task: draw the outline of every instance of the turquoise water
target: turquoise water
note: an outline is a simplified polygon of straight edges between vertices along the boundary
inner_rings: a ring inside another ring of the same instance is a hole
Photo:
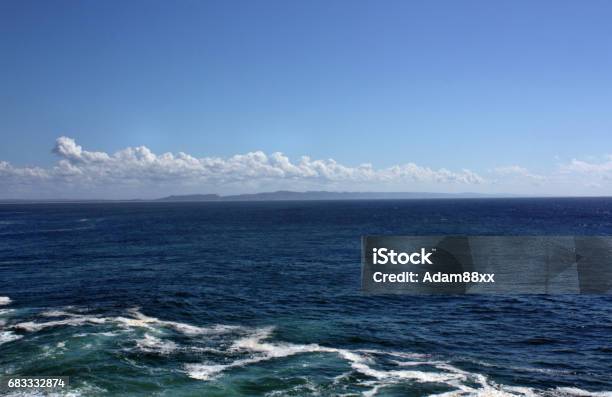
[[[433,395],[456,396],[612,396],[612,298],[605,296],[365,296],[360,293],[360,236],[367,234],[471,234],[518,235],[609,234],[612,230],[612,199],[518,199],[510,200],[432,200],[396,201],[221,203],[141,203],[0,205],[0,373],[7,375],[69,375],[70,389],[57,394],[93,396],[311,396],[416,396]],[[45,395],[29,391],[20,395]]]

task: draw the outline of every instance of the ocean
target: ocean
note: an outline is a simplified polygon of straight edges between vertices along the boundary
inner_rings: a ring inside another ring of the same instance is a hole
[[[419,200],[159,203],[150,202],[106,203],[0,204],[0,375],[70,376],[69,388],[49,395],[92,396],[592,396],[612,396],[612,296],[594,295],[414,296],[368,296],[360,292],[360,238],[364,235],[612,235],[612,198],[551,199],[463,199]],[[9,395],[47,395],[39,391],[5,392]]]

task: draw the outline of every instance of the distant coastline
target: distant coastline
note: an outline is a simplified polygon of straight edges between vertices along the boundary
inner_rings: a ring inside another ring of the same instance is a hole
[[[197,194],[171,195],[154,199],[0,199],[0,204],[35,203],[81,203],[104,202],[226,202],[249,201],[317,201],[360,200],[392,200],[421,199],[465,199],[488,198],[535,198],[533,196],[510,194],[486,194],[465,192],[463,193],[404,192],[345,192],[323,191],[307,191],[303,192],[282,190],[280,191],[230,195],[208,194]]]
[[[307,191],[303,192],[289,191],[274,191],[249,194],[228,195],[224,196],[212,194],[172,195],[151,201],[176,202],[223,201],[281,201],[304,200],[362,200],[385,199],[417,199],[440,198],[472,198],[503,197],[503,196],[473,193],[441,193],[419,192],[345,192],[323,191]]]

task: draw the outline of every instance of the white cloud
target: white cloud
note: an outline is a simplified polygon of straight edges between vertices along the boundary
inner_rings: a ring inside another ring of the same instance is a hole
[[[59,137],[52,152],[59,158],[51,167],[24,166],[19,167],[0,160],[0,198],[132,198],[136,197],[149,198],[172,194],[197,193],[235,193],[280,190],[410,191],[504,193],[543,195],[571,195],[612,193],[612,157],[595,160],[574,160],[560,165],[546,174],[535,173],[520,165],[511,165],[494,168],[487,179],[468,169],[453,170],[428,167],[409,162],[379,169],[368,163],[355,166],[342,164],[332,159],[313,159],[307,155],[293,160],[279,152],[268,154],[258,151],[226,157],[195,157],[184,152],[155,154],[146,146],[130,147],[111,153],[86,150],[69,137]]]
[[[564,172],[575,172],[583,174],[593,174],[600,175],[612,173],[612,156],[608,156],[607,160],[600,162],[590,162],[574,159],[571,160],[569,164],[562,165],[561,170]]]
[[[455,171],[425,167],[410,163],[377,169],[370,164],[364,164],[354,167],[341,164],[332,159],[315,160],[305,155],[295,162],[280,152],[269,154],[259,151],[236,155],[226,158],[212,157],[196,158],[184,152],[156,154],[145,146],[129,147],[112,154],[85,150],[71,138],[59,137],[52,151],[60,158],[52,168],[26,167],[14,167],[6,162],[0,162],[0,184],[7,186],[34,184],[77,187],[113,189],[124,185],[146,187],[163,185],[168,186],[200,186],[215,191],[223,190],[223,186],[245,183],[253,190],[260,186],[269,186],[282,182],[283,186],[306,186],[322,188],[340,186],[357,186],[362,183],[370,191],[372,186],[387,186],[402,190],[410,190],[415,184],[442,185],[477,185],[486,181],[476,173],[466,169]]]
[[[530,180],[533,182],[541,182],[547,179],[543,176],[531,172],[526,168],[516,165],[511,165],[509,166],[498,167],[494,169],[495,173],[501,176],[513,176],[522,178],[526,180]]]
[[[28,167],[18,168],[14,167],[9,163],[5,161],[0,161],[0,181],[15,183],[19,184],[22,183],[29,183],[47,179],[51,176],[47,170],[37,167]]]

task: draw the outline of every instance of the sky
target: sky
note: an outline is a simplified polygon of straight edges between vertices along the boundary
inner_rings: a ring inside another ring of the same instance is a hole
[[[0,198],[145,198],[184,193],[241,193],[282,189],[301,190],[467,192],[551,195],[612,195],[612,23],[612,3],[608,1],[379,1],[339,0],[313,1],[138,1],[55,1],[1,0],[0,9]]]

